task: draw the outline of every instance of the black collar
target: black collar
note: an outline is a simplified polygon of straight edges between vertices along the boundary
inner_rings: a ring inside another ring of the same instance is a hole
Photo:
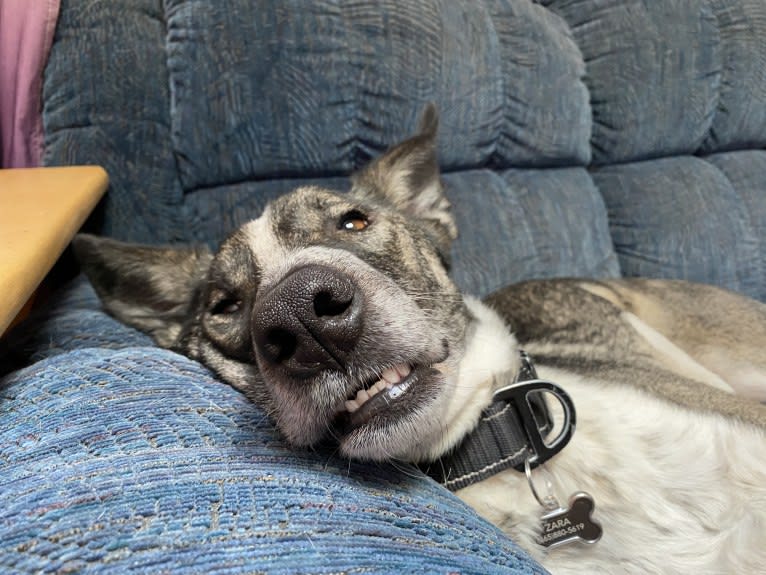
[[[533,364],[527,353],[520,349],[521,367],[512,384],[497,390],[493,396],[493,402],[484,410],[476,427],[455,448],[435,462],[421,465],[421,469],[450,490],[455,491],[510,468],[523,472],[526,459],[532,468],[550,459],[568,443],[574,431],[576,416],[573,403],[565,391],[552,382],[539,379]],[[563,420],[560,433],[553,438],[547,437],[553,428],[553,419],[541,392],[548,392],[558,399],[562,406]]]

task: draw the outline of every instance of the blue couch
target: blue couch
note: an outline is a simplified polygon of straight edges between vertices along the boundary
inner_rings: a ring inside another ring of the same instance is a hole
[[[104,166],[112,177],[109,192],[87,228],[121,239],[150,243],[217,242],[279,194],[307,182],[345,190],[347,174],[410,133],[425,102],[434,101],[441,111],[440,161],[461,234],[453,252],[454,278],[466,291],[483,296],[505,284],[534,277],[636,275],[683,278],[722,285],[766,302],[766,15],[762,0],[371,0],[345,1],[64,0],[43,86],[46,165],[93,163]],[[1,572],[216,573],[538,573],[544,571],[499,531],[410,466],[348,463],[328,449],[290,451],[260,411],[198,364],[154,346],[148,338],[104,315],[88,285],[80,279],[62,289],[47,307],[2,341],[0,392],[0,568]]]

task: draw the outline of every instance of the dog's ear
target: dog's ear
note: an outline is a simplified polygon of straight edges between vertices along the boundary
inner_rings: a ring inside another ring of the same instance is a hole
[[[163,347],[172,347],[191,308],[193,299],[206,278],[212,255],[206,248],[192,249],[181,249],[135,245],[86,234],[78,234],[72,244],[76,256],[107,311],[121,321],[149,334]]]
[[[450,211],[450,205],[443,192],[436,152],[436,141],[438,125],[438,113],[434,104],[429,104],[422,113],[417,134],[395,146],[362,170],[352,176],[352,194],[363,195],[371,194],[389,203],[403,213],[420,219],[428,232],[435,241],[443,258],[447,259],[451,243],[457,236],[457,227]]]

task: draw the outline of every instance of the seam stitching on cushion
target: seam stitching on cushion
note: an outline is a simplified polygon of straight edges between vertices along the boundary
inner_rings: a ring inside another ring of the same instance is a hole
[[[507,106],[507,86],[506,76],[503,69],[502,46],[497,30],[494,15],[487,4],[486,0],[482,3],[489,25],[489,30],[492,36],[492,42],[497,46],[498,52],[498,68],[497,72],[500,79],[500,120],[496,125],[491,138],[491,148],[488,153],[483,165],[490,168],[501,165],[498,149],[499,141],[502,136],[502,127]]]
[[[704,150],[708,144],[713,138],[713,127],[717,118],[721,103],[723,94],[722,94],[724,83],[723,79],[726,68],[725,62],[727,58],[725,52],[723,37],[720,19],[715,9],[710,0],[705,0],[704,5],[700,8],[707,7],[715,20],[718,39],[720,58],[719,66],[720,70],[717,82],[715,103],[712,107],[712,112],[710,116],[709,124],[694,154],[698,154]],[[713,152],[715,148],[711,148],[708,152]]]
[[[766,285],[766,270],[764,267],[764,253],[761,242],[756,241],[755,246],[758,256],[752,265],[757,268],[756,278],[758,285],[762,286]],[[711,154],[706,157],[698,158],[723,176],[736,196],[739,204],[746,208],[741,201],[741,194],[728,175],[725,171],[713,162],[708,159],[717,154]],[[758,239],[759,235],[756,230],[756,226],[750,211],[743,208],[748,226],[748,233],[753,237]],[[758,296],[761,300],[766,294],[762,293]]]
[[[199,220],[184,200],[187,192],[181,180],[178,154],[173,139],[173,131],[176,121],[173,111],[174,103],[174,93],[170,68],[169,49],[168,5],[167,0],[161,0],[161,23],[163,27],[164,37],[163,47],[165,68],[165,74],[168,92],[167,110],[168,118],[168,133],[169,143],[174,169],[174,178],[179,196],[174,198],[175,205],[168,206],[175,211],[178,225],[174,228],[177,232],[173,234],[173,240],[190,241],[200,238],[197,224]]]

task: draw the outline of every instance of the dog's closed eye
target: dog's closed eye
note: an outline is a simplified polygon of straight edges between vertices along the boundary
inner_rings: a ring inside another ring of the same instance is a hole
[[[339,230],[351,231],[356,232],[365,230],[369,225],[369,219],[365,214],[358,210],[354,209],[347,212],[342,215],[339,220],[338,225]]]
[[[242,301],[234,295],[224,292],[220,292],[211,299],[211,304],[208,309],[211,315],[231,315],[238,312],[241,309]]]

